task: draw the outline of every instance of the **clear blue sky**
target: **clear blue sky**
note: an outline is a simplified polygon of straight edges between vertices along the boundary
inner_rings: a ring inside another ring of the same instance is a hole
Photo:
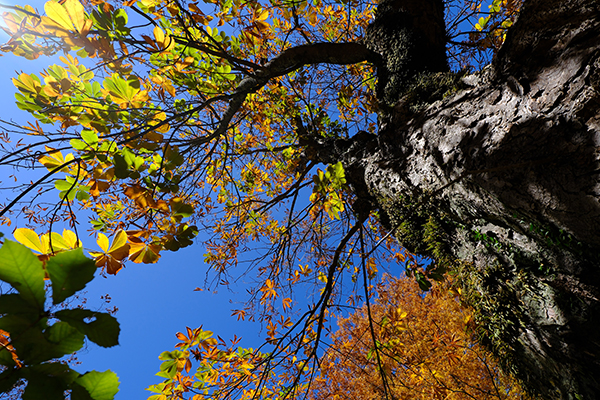
[[[237,288],[239,294],[223,288],[217,293],[193,291],[195,287],[203,286],[206,276],[206,267],[203,261],[203,240],[200,235],[194,245],[174,253],[165,251],[157,264],[148,265],[128,263],[126,268],[120,271],[117,276],[97,277],[86,287],[87,308],[96,309],[102,304],[100,297],[108,293],[112,299],[110,305],[120,308],[116,316],[121,325],[120,345],[107,350],[92,344],[77,354],[82,364],[73,367],[80,372],[111,369],[118,374],[121,385],[115,400],[129,400],[146,399],[151,393],[143,390],[149,385],[163,380],[153,375],[158,372],[161,361],[157,357],[162,351],[171,350],[176,342],[175,334],[179,331],[185,331],[186,326],[193,328],[203,325],[204,329],[212,331],[227,340],[235,334],[243,338],[240,345],[244,347],[256,347],[262,342],[258,337],[258,325],[247,322],[238,322],[235,317],[231,317],[231,309],[239,307],[229,301],[240,301],[245,292],[243,285]],[[59,61],[41,58],[33,62],[4,53],[0,61],[0,119],[13,120],[22,124],[33,118],[16,107],[14,95],[15,89],[11,81],[21,70],[29,73],[36,72]],[[12,239],[12,230],[24,225],[15,219],[11,227],[1,226],[0,230],[7,238]],[[43,9],[43,2],[38,0],[25,3]],[[11,173],[2,168],[0,181],[6,182],[7,175]],[[6,42],[7,36],[0,31],[0,42]],[[5,191],[0,191],[3,200],[6,195]],[[86,243],[93,244],[93,239],[88,238]],[[18,177],[23,178],[22,169]]]

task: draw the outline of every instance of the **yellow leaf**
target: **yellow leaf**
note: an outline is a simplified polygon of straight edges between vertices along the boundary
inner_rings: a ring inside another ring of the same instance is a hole
[[[109,255],[102,253],[93,252],[89,252],[90,255],[95,258],[95,265],[101,268],[105,268],[107,273],[110,274],[115,275],[119,270],[123,268],[122,262],[115,259]]]
[[[12,78],[13,84],[21,91],[25,91],[30,93],[35,94],[39,93],[42,89],[41,83],[35,79],[31,76],[25,73],[21,73],[18,78]]]
[[[108,253],[114,258],[119,261],[125,259],[129,255],[129,251],[130,247],[128,243],[128,240],[126,232],[120,229],[115,236],[114,240],[108,251]]]
[[[306,16],[309,22],[312,26],[315,26],[317,24],[318,20],[317,14],[314,8],[311,7],[308,11]]]
[[[151,131],[147,132],[144,136],[144,138],[150,141],[158,143],[162,142],[163,137],[165,137],[160,133],[164,133],[167,132],[169,128],[169,124],[164,124],[157,128],[153,131]]]
[[[159,0],[141,0],[141,2],[144,6],[149,8],[154,7],[160,4],[161,1]]]
[[[49,236],[48,234],[44,234],[40,236],[40,239],[42,251],[43,254],[47,254],[51,253],[51,251],[49,245]]]
[[[263,21],[267,19],[269,14],[268,12],[269,11],[265,9],[261,11],[260,14],[257,15],[256,21]]]
[[[42,164],[49,170],[53,170],[58,167],[69,161],[73,160],[74,156],[69,152],[65,158],[60,151],[55,151],[51,147],[46,146],[46,150],[47,154],[42,156],[37,159]],[[65,172],[68,170],[64,167],[60,172]]]
[[[55,251],[60,250],[66,250],[71,249],[71,248],[61,235],[55,232],[51,232],[50,236],[49,247],[51,247],[51,250]]]
[[[318,280],[324,283],[327,283],[328,278],[327,277],[322,271],[319,271],[318,278]]]
[[[115,236],[113,243],[108,251],[110,253],[122,247],[127,244],[127,233],[123,230],[119,230]]]
[[[288,309],[291,309],[292,301],[292,299],[290,298],[284,298],[282,301],[282,303],[284,311]]]
[[[80,32],[83,37],[87,36],[93,24],[93,20],[91,19],[86,19],[83,27],[81,31]]]
[[[69,32],[75,31],[81,33],[84,37],[89,31],[92,24],[92,19],[86,18],[83,6],[78,0],[65,0],[62,4],[56,1],[50,1],[46,3],[44,8],[46,12],[47,16],[42,17],[43,26],[47,29],[62,37],[69,38]]]
[[[14,231],[13,235],[15,240],[29,248],[40,253],[45,254],[45,249],[39,237],[33,230],[25,228],[19,228]]]
[[[403,319],[407,316],[407,312],[406,311],[402,311],[402,309],[401,308],[397,308],[398,319]]]
[[[82,32],[84,28],[85,24],[85,15],[83,5],[77,0],[66,0],[63,4],[63,6],[66,10],[77,31]]]
[[[155,39],[158,44],[162,46],[162,43],[163,45],[165,39],[165,35],[161,28],[157,25],[154,29],[153,31]]]
[[[64,239],[69,246],[70,248],[74,249],[78,247],[81,247],[82,245],[81,241],[79,241],[76,234],[72,231],[65,229],[64,229],[62,235]]]
[[[98,235],[97,242],[103,251],[103,253],[97,252],[89,252],[90,255],[95,258],[96,266],[99,267],[105,268],[107,273],[114,275],[121,269],[123,268],[123,261],[129,254],[129,250],[130,246],[127,242],[127,235],[124,230],[119,230],[115,236],[112,244],[109,249],[109,240],[104,234],[100,233]]]
[[[175,40],[174,40],[169,36],[165,34],[159,26],[155,26],[153,33],[154,33],[155,39],[160,48],[164,50],[171,50],[175,45]]]
[[[50,1],[45,4],[44,9],[48,17],[59,27],[69,31],[73,30],[73,25],[69,17],[68,12],[65,12],[65,8],[60,4],[56,1]]]
[[[261,21],[255,21],[255,25],[260,32],[268,30],[270,27],[270,26],[267,22]]]
[[[43,89],[44,93],[49,97],[58,97],[60,94],[56,91],[50,86],[45,86]]]
[[[149,131],[145,136],[146,139],[157,142],[162,141],[163,137],[160,133],[166,133],[170,128],[169,124],[164,122],[167,117],[164,112],[160,112],[153,117],[155,118],[151,121],[149,121],[149,125],[154,127],[162,123],[163,124],[153,129],[157,132]]]
[[[109,241],[107,237],[102,233],[98,233],[97,243],[104,253],[108,253],[109,243]]]
[[[118,271],[123,268],[123,264],[119,261],[109,256],[107,256],[106,270],[108,274],[116,275]]]

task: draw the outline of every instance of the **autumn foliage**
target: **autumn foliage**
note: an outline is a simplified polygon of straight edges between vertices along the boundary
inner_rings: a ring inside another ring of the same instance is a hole
[[[359,42],[374,14],[375,4],[360,1],[350,7],[332,2],[264,4],[257,2],[189,2],[153,0],[117,3],[94,1],[84,5],[79,0],[49,1],[42,12],[29,6],[10,7],[3,15],[5,32],[12,37],[0,49],[28,59],[62,53],[59,64],[50,65],[39,74],[22,73],[12,79],[17,89],[17,105],[36,120],[19,129],[28,136],[27,146],[5,154],[1,165],[20,166],[29,159],[48,171],[33,187],[23,186],[22,193],[0,211],[2,224],[11,224],[8,213],[20,208],[32,223],[50,230],[57,219],[75,225],[76,210],[86,210],[93,230],[112,235],[112,246],[99,232],[95,257],[107,273],[116,274],[127,259],[135,263],[155,263],[163,250],[175,251],[191,244],[201,226],[210,226],[214,237],[207,244],[206,262],[221,273],[236,265],[245,247],[249,242],[277,243],[296,254],[306,252],[302,245],[327,247],[326,232],[352,217],[341,165],[324,168],[308,163],[300,133],[305,130],[327,137],[347,137],[360,130],[375,133],[376,127],[373,67],[366,62],[343,65],[293,67],[287,74],[277,71],[267,81],[247,91],[241,89],[244,77],[268,73],[269,62],[298,45],[317,42]],[[448,6],[449,58],[455,68],[476,67],[486,61],[498,48],[520,5],[519,1],[494,0],[487,13],[479,2],[469,1]],[[54,186],[60,199],[51,207],[28,206],[25,195],[36,186]],[[271,271],[294,268],[297,260],[284,260],[279,250],[265,265]],[[307,208],[298,199],[304,197],[311,201]],[[327,256],[316,261],[328,264]]]
[[[378,297],[371,306],[370,313],[365,305],[349,316],[338,321],[339,328],[332,336],[332,342],[321,362],[320,376],[316,378],[311,391],[311,398],[315,400],[370,399],[479,399],[523,399],[523,392],[517,383],[502,373],[492,356],[475,341],[469,329],[470,313],[461,307],[458,294],[446,284],[435,285],[428,293],[423,293],[413,281],[405,277],[395,278],[388,276],[376,287]]]

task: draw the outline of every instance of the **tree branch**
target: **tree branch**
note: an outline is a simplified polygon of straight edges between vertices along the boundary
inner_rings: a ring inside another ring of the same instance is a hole
[[[365,61],[375,63],[379,61],[380,55],[368,49],[365,45],[357,43],[315,43],[302,45],[285,50],[279,55],[253,74],[243,79],[233,93],[228,107],[222,116],[220,124],[212,136],[217,137],[226,132],[233,117],[242,105],[248,94],[256,92],[272,79],[287,74],[304,66],[324,63],[342,65],[356,64]]]

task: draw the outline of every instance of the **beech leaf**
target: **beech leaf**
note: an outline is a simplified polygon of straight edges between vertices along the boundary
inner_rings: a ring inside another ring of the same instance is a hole
[[[52,282],[52,289],[53,303],[57,304],[63,301],[85,287],[88,282],[92,280],[96,269],[94,261],[84,256],[82,248],[59,253],[52,257],[47,261],[46,268]]]
[[[22,244],[8,240],[6,240],[4,244],[0,249],[0,279],[8,283],[18,290],[24,300],[35,307],[39,310],[44,310],[45,295],[44,282],[45,273],[42,262],[28,249]]]

